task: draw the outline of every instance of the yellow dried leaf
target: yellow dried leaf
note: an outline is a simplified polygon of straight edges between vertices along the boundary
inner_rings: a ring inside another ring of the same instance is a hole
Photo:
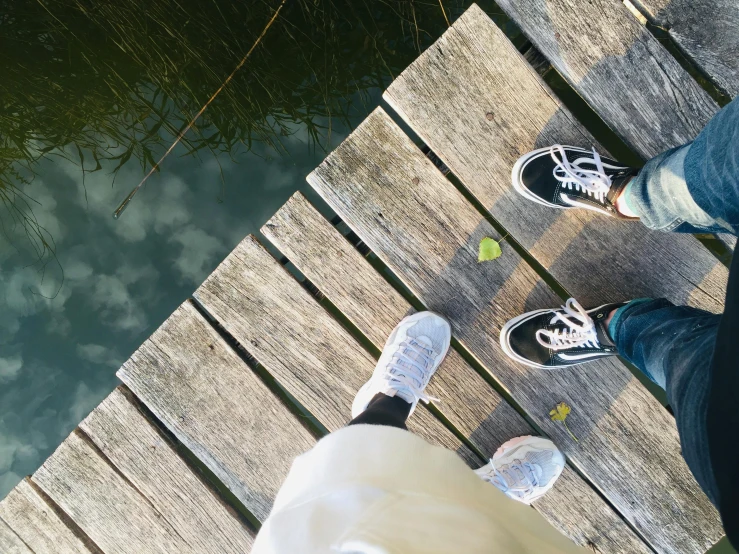
[[[557,404],[555,408],[550,411],[550,415],[552,420],[557,421],[564,421],[569,414],[571,410],[570,406],[564,402],[560,402],[562,403]]]
[[[579,442],[576,436],[572,433],[567,424],[566,419],[571,412],[571,408],[568,404],[564,402],[560,402],[549,412],[550,418],[554,421],[561,421],[572,438],[575,442]]]

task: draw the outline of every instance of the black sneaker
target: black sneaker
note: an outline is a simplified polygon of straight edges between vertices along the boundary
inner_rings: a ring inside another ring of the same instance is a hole
[[[572,366],[605,357],[617,355],[617,349],[608,332],[605,321],[611,311],[627,303],[612,303],[588,310],[584,309],[574,298],[570,298],[560,309],[546,309],[529,312],[510,320],[503,328],[500,335],[500,345],[509,357],[530,367],[549,369]]]
[[[622,215],[615,209],[614,202],[631,178],[638,173],[637,169],[625,166],[614,160],[600,157],[596,150],[589,151],[579,147],[555,145],[535,150],[519,158],[512,170],[512,183],[517,192],[529,199],[540,204],[556,208],[583,208],[596,211],[612,216],[627,219],[637,219]]]

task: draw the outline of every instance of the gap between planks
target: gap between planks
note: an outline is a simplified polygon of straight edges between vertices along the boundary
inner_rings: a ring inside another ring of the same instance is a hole
[[[99,549],[49,497],[45,495],[31,479],[27,477],[12,489],[0,504],[0,519],[5,521],[35,554],[103,554]]]
[[[736,77],[739,72],[739,41],[736,30],[739,25],[739,4],[733,0],[714,0],[710,1],[692,0],[633,0],[641,16],[667,32],[680,50],[693,64],[697,69],[726,94],[732,98],[739,94],[739,84]]]

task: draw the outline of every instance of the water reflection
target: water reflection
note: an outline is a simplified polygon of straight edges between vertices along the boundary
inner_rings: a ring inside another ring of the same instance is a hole
[[[175,309],[245,235],[258,229],[296,189],[308,191],[303,177],[380,101],[380,90],[447,27],[439,2],[295,0],[287,5],[247,62],[116,222],[110,215],[254,43],[279,1],[235,2],[171,0],[104,2],[85,0],[0,0],[1,101],[0,112],[0,188],[2,233],[0,251],[0,499],[24,475],[33,472],[73,428],[115,385],[114,369]],[[445,15],[453,21],[471,2],[444,0]]]

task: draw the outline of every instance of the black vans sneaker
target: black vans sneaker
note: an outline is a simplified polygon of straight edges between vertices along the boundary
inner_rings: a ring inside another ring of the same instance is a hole
[[[560,309],[546,309],[529,312],[510,320],[503,328],[500,335],[500,345],[509,357],[530,367],[553,369],[575,365],[609,356],[617,355],[616,347],[609,335],[605,321],[612,310],[623,306],[627,303],[606,304],[586,311],[574,298],[570,298]]]
[[[616,210],[614,203],[630,179],[638,173],[637,169],[625,166],[614,160],[603,158],[594,150],[590,151],[578,147],[556,145],[531,151],[518,160],[512,169],[512,183],[517,192],[534,202],[556,208],[583,208],[596,211],[612,216],[627,219],[637,219],[622,215]]]

